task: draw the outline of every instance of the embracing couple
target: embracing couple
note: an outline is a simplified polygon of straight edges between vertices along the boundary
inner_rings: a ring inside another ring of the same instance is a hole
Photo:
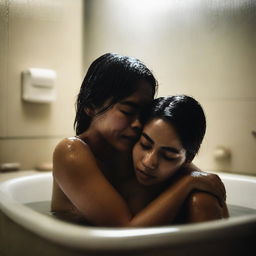
[[[136,227],[154,226],[205,221],[228,217],[228,210],[225,202],[226,196],[225,187],[218,176],[200,170],[191,163],[199,149],[205,133],[206,125],[205,115],[201,106],[196,100],[191,97],[184,95],[154,98],[157,88],[157,82],[150,70],[138,59],[117,54],[107,53],[96,59],[90,66],[86,74],[77,97],[75,122],[76,136],[64,139],[56,146],[53,156],[53,172],[54,182],[52,200],[52,213],[65,220],[97,226]]]

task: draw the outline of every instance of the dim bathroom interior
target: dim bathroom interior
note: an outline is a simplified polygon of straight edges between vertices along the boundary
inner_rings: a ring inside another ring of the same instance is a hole
[[[256,0],[172,0],[1,0],[0,5],[0,184],[0,256],[13,255],[214,255],[246,255],[250,251],[256,252],[255,244],[256,230],[256,129]],[[158,96],[185,94],[193,96],[202,104],[207,118],[207,128],[205,137],[199,153],[193,161],[200,169],[219,174],[226,187],[227,193],[227,203],[231,214],[230,218],[196,224],[178,225],[144,228],[117,228],[87,227],[64,222],[54,218],[49,214],[52,186],[52,154],[55,146],[62,138],[74,136],[75,101],[83,78],[91,62],[105,52],[114,52],[139,58],[152,70],[159,83]],[[32,82],[40,84],[31,89]]]

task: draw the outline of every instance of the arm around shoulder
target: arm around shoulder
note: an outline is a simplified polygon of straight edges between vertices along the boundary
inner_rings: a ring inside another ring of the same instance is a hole
[[[133,217],[125,201],[105,177],[99,168],[96,160],[88,145],[84,146],[81,142],[64,139],[57,146],[54,152],[53,161],[53,175],[56,182],[60,188],[82,215],[91,223],[97,226],[133,226],[137,227],[162,225],[167,224],[173,221],[185,200],[194,189],[200,189],[207,192],[211,192],[215,190],[216,178],[212,179],[204,176],[195,177],[189,172],[179,179],[154,200],[144,209]]]
[[[131,216],[128,207],[123,199],[104,176],[98,166],[95,158],[88,145],[84,145],[80,142],[75,140],[63,139],[57,146],[53,155],[53,175],[56,182],[65,195],[67,196],[72,203],[84,217],[88,221],[98,226],[122,226],[129,222]]]

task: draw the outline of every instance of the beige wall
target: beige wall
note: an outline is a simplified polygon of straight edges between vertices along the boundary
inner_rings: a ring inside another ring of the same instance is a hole
[[[206,113],[208,124],[206,136],[199,155],[194,161],[198,166],[207,170],[224,170],[232,172],[256,174],[256,139],[251,132],[256,129],[256,55],[256,8],[255,1],[246,0],[236,1],[231,0],[225,1],[215,0],[211,1],[197,0],[192,1],[138,0],[94,0],[87,2],[88,21],[90,25],[87,27],[88,63],[103,53],[111,51],[134,56],[144,61],[154,72],[160,84],[158,96],[182,93],[192,95],[202,103]],[[231,160],[215,160],[214,155],[218,146],[223,146],[231,150]]]
[[[0,163],[13,162],[19,162],[22,169],[31,168],[45,162],[51,162],[53,148],[59,139],[65,136],[73,135],[74,105],[76,96],[82,79],[83,35],[82,31],[83,19],[82,0],[34,0],[30,1],[18,0],[3,0],[0,5],[0,19],[1,23],[0,32],[0,100]],[[24,102],[21,98],[21,72],[31,67],[51,69],[55,70],[57,74],[56,86],[57,92],[57,100],[49,104],[39,104]]]
[[[256,81],[255,68],[256,50],[255,15],[256,7],[253,0],[228,1],[214,0],[210,1],[198,0],[187,1],[151,0],[85,0],[1,0],[0,5],[0,153],[0,163],[13,162],[20,162],[23,169],[32,168],[43,162],[50,162],[53,148],[59,139],[73,134],[74,102],[86,67],[97,57],[106,52],[115,52],[140,58],[153,70],[160,84],[158,96],[182,93],[192,95],[202,103],[206,113],[208,124],[206,137],[195,163],[200,167],[207,170],[223,170],[256,175],[256,139],[251,132],[256,129]],[[26,103],[21,100],[21,72],[30,67],[49,68],[57,71],[57,101],[47,105]],[[227,161],[215,161],[214,152],[219,145],[227,147],[231,152],[231,159]]]

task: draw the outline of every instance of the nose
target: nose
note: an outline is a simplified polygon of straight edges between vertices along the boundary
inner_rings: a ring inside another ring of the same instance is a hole
[[[138,116],[136,116],[132,122],[131,125],[132,129],[138,131],[136,132],[140,132],[142,128],[142,125],[140,121]]]
[[[153,170],[157,168],[158,163],[158,159],[156,153],[153,151],[149,152],[147,152],[143,158],[142,162],[143,166],[147,169],[149,169]]]

